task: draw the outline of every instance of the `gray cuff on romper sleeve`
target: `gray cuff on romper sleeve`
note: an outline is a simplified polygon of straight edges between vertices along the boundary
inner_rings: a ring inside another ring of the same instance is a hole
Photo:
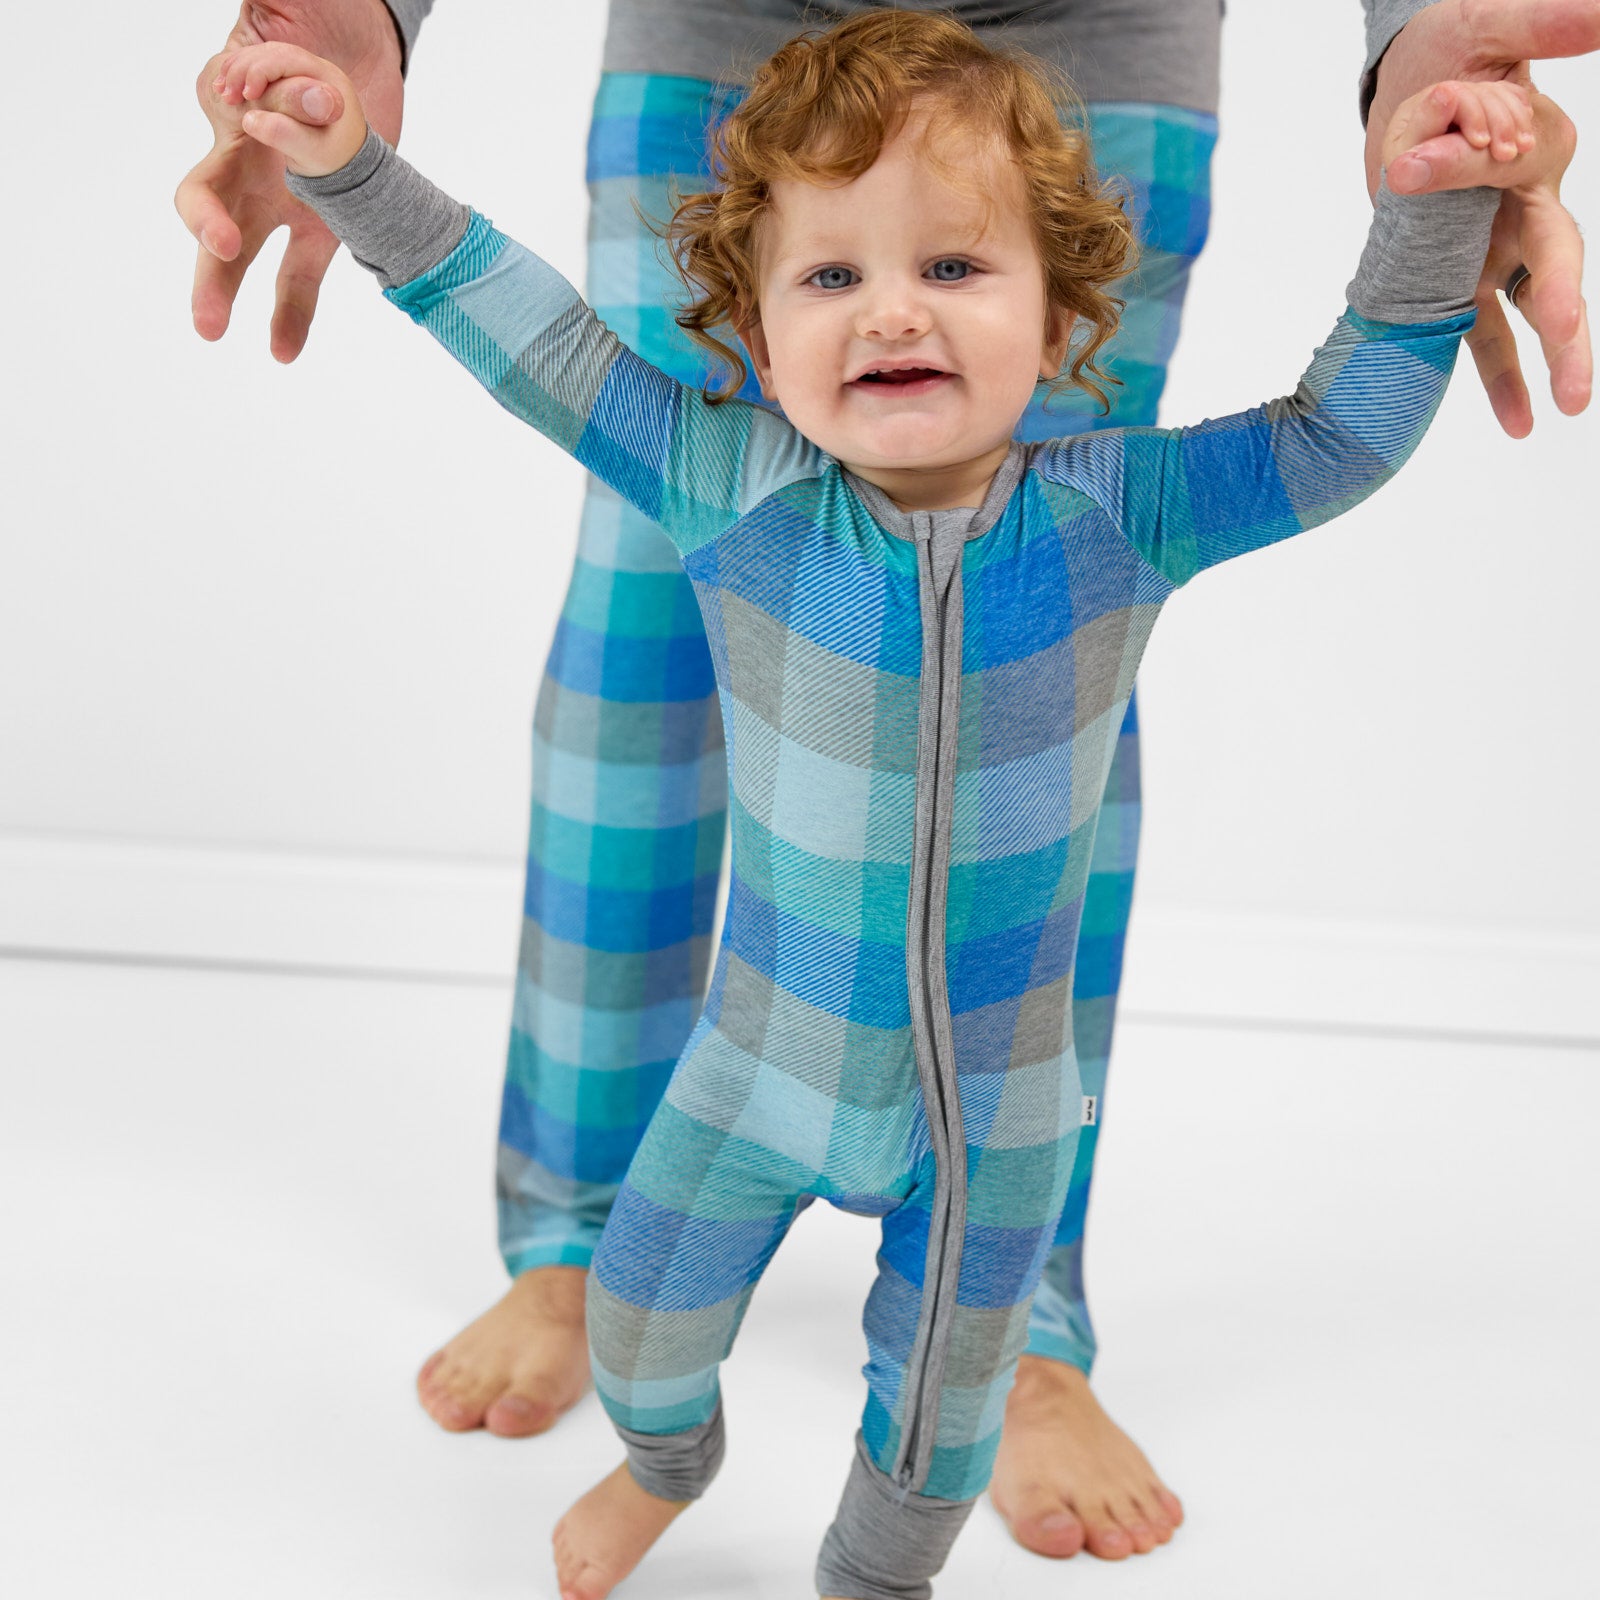
[[[699,1499],[721,1468],[725,1453],[725,1427],[720,1399],[715,1413],[706,1423],[680,1433],[656,1435],[640,1433],[617,1426],[617,1431],[626,1449],[629,1470],[637,1485],[656,1498],[677,1502]]]
[[[976,1501],[949,1501],[901,1490],[873,1463],[863,1438],[858,1432],[854,1457],[836,1518],[823,1541],[814,1579],[818,1593],[858,1600],[932,1600],[931,1580],[942,1568]]]
[[[348,247],[357,261],[376,275],[386,289],[413,281],[448,256],[467,231],[472,212],[423,177],[370,128],[364,145],[344,168],[322,177],[287,176],[288,191],[311,206]]]
[[[1349,305],[1365,318],[1378,322],[1412,324],[1443,320],[1471,311],[1500,197],[1499,190],[1480,188],[1416,196],[1396,196],[1383,181],[1380,187],[1375,212],[1357,274],[1346,290]]]

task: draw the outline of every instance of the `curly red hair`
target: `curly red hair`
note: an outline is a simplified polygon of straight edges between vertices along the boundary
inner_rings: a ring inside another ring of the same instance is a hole
[[[1077,318],[1070,367],[1049,386],[1082,388],[1110,410],[1105,384],[1120,382],[1099,364],[1099,354],[1118,326],[1123,303],[1106,289],[1131,269],[1137,252],[1125,194],[1097,179],[1077,97],[1063,76],[1032,55],[986,46],[969,28],[947,16],[891,10],[870,13],[794,38],[756,70],[747,96],[715,130],[711,151],[712,189],[676,198],[673,218],[661,230],[691,297],[675,321],[728,372],[728,386],[707,393],[713,403],[728,399],[744,382],[747,365],[738,347],[718,334],[755,319],[758,309],[760,227],[771,206],[771,183],[782,178],[833,185],[862,175],[916,111],[928,110],[928,156],[935,161],[947,134],[996,139],[1020,173],[1046,285],[1047,317],[1068,312]]]

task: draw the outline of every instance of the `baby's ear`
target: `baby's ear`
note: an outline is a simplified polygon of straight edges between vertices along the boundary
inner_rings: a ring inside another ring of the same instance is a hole
[[[1077,314],[1062,307],[1052,305],[1047,313],[1045,333],[1042,341],[1040,363],[1040,377],[1048,382],[1057,378],[1064,363]]]
[[[777,402],[778,398],[772,379],[772,370],[768,343],[758,310],[734,317],[734,329],[749,357],[763,395],[768,401]]]

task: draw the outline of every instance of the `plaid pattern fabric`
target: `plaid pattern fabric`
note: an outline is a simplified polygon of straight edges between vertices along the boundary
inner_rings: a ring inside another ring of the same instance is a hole
[[[738,402],[717,408],[624,348],[554,271],[477,216],[449,258],[388,296],[443,343],[507,409],[540,429],[667,531],[696,590],[716,675],[730,757],[733,874],[725,929],[705,1009],[620,1190],[594,1260],[589,1323],[597,1386],[614,1421],[639,1433],[670,1434],[708,1423],[718,1405],[717,1371],[759,1275],[800,1206],[815,1196],[884,1219],[880,1271],[866,1310],[869,1396],[862,1432],[879,1470],[890,1472],[906,1417],[901,1384],[919,1313],[934,1176],[928,1124],[911,1043],[905,935],[915,816],[918,682],[923,646],[915,546],[878,524],[837,465],[770,412]],[[1372,492],[1404,461],[1433,417],[1470,316],[1418,327],[1375,324],[1347,311],[1290,399],[1187,429],[1115,429],[1037,445],[993,526],[960,552],[964,617],[946,934],[946,972],[969,1176],[962,1266],[925,1495],[965,1501],[985,1486],[1032,1295],[1057,1229],[1078,1146],[1082,1088],[1072,1047],[1072,975],[1098,815],[1140,657],[1162,603],[1197,571],[1326,521]]]
[[[1122,386],[1112,390],[1113,410],[1109,417],[1080,391],[1032,405],[1019,424],[1016,437],[1034,442],[1113,426],[1154,426],[1177,338],[1191,271],[1206,241],[1210,218],[1210,165],[1218,134],[1215,117],[1171,105],[1089,104],[1086,122],[1100,174],[1127,185],[1141,246],[1140,266],[1117,290],[1126,305],[1105,365]],[[1083,1255],[1087,1210],[1106,1092],[1111,1047],[1134,884],[1141,815],[1140,753],[1136,699],[1132,696],[1112,761],[1094,838],[1073,980],[1074,1033],[1083,1097],[1094,1105],[1094,1120],[1083,1127],[1061,1219],[1030,1312],[1026,1351],[1090,1370],[1098,1349],[1084,1288]]]
[[[573,575],[539,692],[533,742],[532,799],[522,937],[500,1126],[496,1184],[501,1252],[511,1275],[544,1264],[588,1266],[621,1182],[702,1005],[706,984],[727,803],[722,728],[704,625],[675,551],[656,525],[597,478],[589,479]],[[645,359],[687,384],[703,381],[704,357],[671,318],[672,280],[642,219],[670,216],[672,175],[703,182],[708,129],[736,99],[709,83],[681,78],[610,74],[601,77],[590,134],[588,296],[608,325]]]
[[[698,608],[672,548],[657,527],[598,480],[591,478],[571,588],[540,691],[536,720],[525,918],[502,1111],[497,1187],[502,1253],[512,1274],[548,1263],[588,1265],[623,1176],[698,1012],[705,982],[726,796],[721,726]],[[704,380],[704,356],[673,323],[670,306],[681,291],[640,217],[670,215],[673,173],[686,185],[704,183],[708,128],[737,102],[738,92],[683,78],[608,73],[600,83],[588,148],[591,203],[588,299],[608,326],[648,361],[687,384]],[[1108,105],[1088,108],[1101,169],[1128,182],[1145,250],[1110,365],[1125,387],[1114,392],[1117,422],[1153,423],[1190,268],[1205,239],[1214,118],[1168,106]],[[1073,1006],[1085,1095],[1103,1097],[1139,829],[1137,722],[1131,704],[1095,848]],[[1087,1128],[1053,1252],[1030,1324],[1029,1350],[1089,1368],[1095,1346],[1081,1287],[1081,1241],[1097,1128]],[[1031,406],[1018,437],[1050,438],[1107,424],[1089,397],[1075,393]],[[594,813],[599,794],[609,801],[604,820]]]

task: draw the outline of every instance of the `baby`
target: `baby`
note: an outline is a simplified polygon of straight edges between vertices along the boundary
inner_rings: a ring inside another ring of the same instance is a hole
[[[816,1197],[883,1220],[879,1273],[865,1309],[868,1401],[843,1497],[815,1575],[828,1600],[923,1598],[991,1470],[1006,1398],[1086,1115],[1071,1039],[1071,974],[1098,804],[1138,664],[1162,604],[1197,571],[1325,522],[1380,487],[1412,451],[1440,402],[1470,310],[1497,196],[1480,191],[1403,201],[1384,190],[1346,310],[1292,397],[1194,428],[1109,431],[1025,447],[1012,434],[1039,381],[1097,387],[1097,355],[1117,323],[1110,287],[1130,266],[1130,227],[1040,64],[992,51],[947,17],[878,11],[790,43],[768,62],[717,133],[716,189],[683,199],[666,231],[692,294],[681,323],[743,374],[735,335],[776,411],[679,385],[628,352],[552,269],[431,186],[367,128],[354,88],[332,65],[285,45],[251,47],[224,60],[215,87],[250,136],[284,153],[293,182],[410,316],[428,328],[495,396],[660,523],[679,551],[706,620],[729,742],[733,859],[726,922],[708,1001],[610,1215],[589,1279],[588,1323],[596,1387],[626,1446],[626,1462],[569,1510],[555,1533],[562,1600],[602,1600],[715,1474],[724,1453],[718,1372],[763,1269],[798,1212]],[[1532,142],[1528,100],[1507,84],[1449,84],[1407,103],[1389,132],[1389,156],[1448,129],[1508,160]],[[290,113],[309,78],[343,102],[335,121],[311,128]]]

